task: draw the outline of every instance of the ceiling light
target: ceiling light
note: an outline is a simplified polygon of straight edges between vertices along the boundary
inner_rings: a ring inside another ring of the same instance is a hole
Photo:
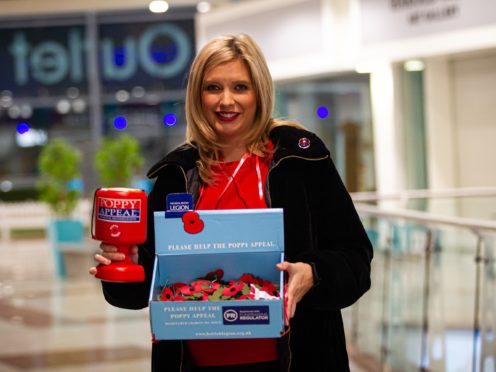
[[[166,1],[160,0],[154,0],[149,3],[149,10],[154,13],[163,13],[167,11],[169,7],[169,5]]]
[[[425,66],[424,67],[424,62],[420,60],[409,60],[404,63],[404,69],[411,72],[414,71],[423,71]]]
[[[207,1],[202,1],[197,4],[197,11],[200,13],[206,13],[210,11],[211,7],[209,2]]]
[[[366,62],[361,62],[355,66],[355,72],[359,73],[360,74],[371,74],[374,68],[373,64]]]

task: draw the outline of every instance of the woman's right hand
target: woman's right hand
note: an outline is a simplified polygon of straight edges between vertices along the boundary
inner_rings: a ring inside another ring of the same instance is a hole
[[[125,259],[125,255],[122,253],[117,251],[117,247],[102,242],[100,245],[101,253],[99,254],[95,254],[94,258],[97,263],[107,265],[114,261],[121,261]],[[137,262],[138,247],[135,244],[131,249],[131,253],[133,261]],[[97,271],[96,267],[92,267],[88,270],[91,275],[96,275]]]

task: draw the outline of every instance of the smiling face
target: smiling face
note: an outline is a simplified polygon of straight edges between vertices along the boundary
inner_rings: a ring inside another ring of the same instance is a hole
[[[242,60],[237,59],[219,65],[208,70],[205,74],[202,87],[202,105],[205,116],[223,144],[228,144],[239,145],[243,136],[254,122],[256,111],[256,95],[248,68]]]

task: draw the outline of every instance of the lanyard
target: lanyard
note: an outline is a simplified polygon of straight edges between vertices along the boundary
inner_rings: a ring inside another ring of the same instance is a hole
[[[261,202],[263,199],[263,194],[262,181],[260,167],[259,162],[259,158],[260,157],[256,156],[256,167],[258,182],[258,184],[259,198]]]
[[[225,193],[229,188],[234,181],[235,177],[248,157],[250,156],[248,152],[246,152],[241,159],[238,165],[234,171],[231,176],[228,176],[228,181],[225,187],[219,196],[215,205],[215,209],[217,209],[218,205],[220,202]]]
[[[217,209],[220,202],[222,198],[231,185],[235,180],[237,174],[243,165],[247,158],[251,156],[247,151],[241,159],[239,163],[232,174],[232,175],[228,176],[228,181],[222,192],[220,194],[215,204],[214,209]],[[261,202],[264,198],[263,193],[262,180],[259,161],[259,157],[255,155],[256,165],[257,181],[258,195]],[[204,189],[204,184],[200,188],[200,194],[198,199],[197,204],[199,203],[203,195]]]

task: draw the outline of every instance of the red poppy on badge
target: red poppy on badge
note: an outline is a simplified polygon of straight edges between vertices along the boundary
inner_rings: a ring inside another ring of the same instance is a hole
[[[310,147],[310,140],[308,138],[302,137],[304,138],[300,138],[298,142],[298,146],[302,149],[306,149]]]

